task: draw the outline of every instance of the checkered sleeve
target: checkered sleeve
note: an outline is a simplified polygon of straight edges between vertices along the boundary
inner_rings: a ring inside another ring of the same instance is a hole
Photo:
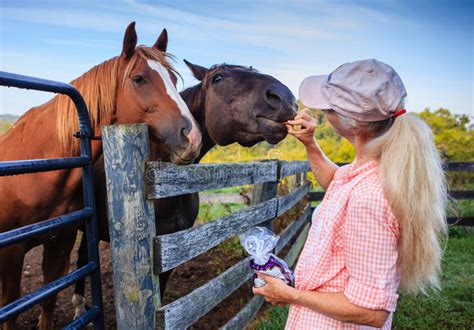
[[[391,312],[395,311],[398,296],[396,292],[398,287],[397,276],[397,234],[389,223],[391,213],[388,203],[381,193],[375,193],[368,191],[363,192],[349,201],[343,232],[345,263],[348,275],[348,280],[344,293],[350,302],[359,306],[371,309],[383,309]]]

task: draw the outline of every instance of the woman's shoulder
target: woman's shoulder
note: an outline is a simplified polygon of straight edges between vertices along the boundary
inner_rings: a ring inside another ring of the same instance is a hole
[[[351,166],[350,162],[349,164],[343,165],[338,167],[335,173],[333,179],[339,179],[345,176],[349,173]]]
[[[370,209],[372,214],[373,213],[378,215],[379,220],[383,220],[390,224],[391,226],[398,227],[397,222],[387,199],[380,179],[378,175],[378,170],[376,169],[363,178],[354,188],[350,195],[349,202],[349,207],[355,211],[357,210],[361,211]],[[395,228],[395,232],[399,231]]]

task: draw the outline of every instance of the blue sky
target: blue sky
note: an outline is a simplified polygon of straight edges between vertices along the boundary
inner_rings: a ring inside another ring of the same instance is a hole
[[[69,82],[95,65],[120,53],[124,30],[130,21],[135,21],[140,44],[152,45],[165,26],[169,33],[169,51],[177,57],[175,66],[184,78],[184,84],[179,83],[179,90],[196,83],[181,59],[205,66],[223,62],[237,64],[250,65],[281,80],[297,95],[299,83],[308,75],[329,73],[342,63],[368,58],[375,58],[393,66],[402,78],[408,91],[407,109],[419,112],[428,106],[434,109],[445,107],[456,113],[474,114],[474,1],[380,0],[339,1],[335,0],[291,1],[270,0],[236,1],[167,1],[41,1],[1,0],[1,70]],[[52,96],[44,93],[1,88],[0,113],[22,114],[31,107],[47,101]]]

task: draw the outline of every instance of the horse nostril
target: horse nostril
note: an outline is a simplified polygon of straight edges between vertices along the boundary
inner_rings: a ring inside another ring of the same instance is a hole
[[[279,108],[280,104],[282,103],[282,99],[279,94],[271,89],[269,89],[265,92],[265,96],[264,98],[267,103],[274,108]]]
[[[182,136],[186,137],[188,136],[190,132],[190,128],[189,127],[185,127],[181,129],[181,132]]]

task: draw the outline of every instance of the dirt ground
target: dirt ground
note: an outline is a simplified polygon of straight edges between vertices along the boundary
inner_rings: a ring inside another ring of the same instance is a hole
[[[220,245],[176,268],[170,278],[163,301],[163,305],[171,302],[199,287],[224,271],[245,257],[238,241],[234,238],[227,241]],[[223,325],[237,313],[249,301],[252,296],[250,283],[246,283],[195,323],[190,329],[217,329]],[[101,242],[99,249],[101,266],[105,324],[107,329],[116,329],[113,289],[112,266],[110,248],[108,243]],[[25,260],[22,284],[22,295],[37,289],[42,285],[42,273],[41,269],[42,247],[36,247],[28,253]],[[74,313],[71,301],[74,289],[73,285],[59,294],[54,316],[54,329],[59,329],[72,321]],[[40,312],[39,305],[23,313],[18,317],[17,322],[21,329],[36,329]],[[286,216],[278,218],[274,223],[274,229],[277,234],[302,210],[305,202],[298,204],[297,210],[291,211]],[[79,243],[78,239],[71,258],[70,270],[76,269],[75,263]],[[87,301],[91,300],[89,292],[86,292]],[[285,256],[288,247],[280,254]],[[87,282],[87,291],[90,286]]]
[[[177,268],[170,278],[167,291],[163,300],[164,304],[171,302],[205,283],[226,269],[239,261],[243,257],[230,256],[222,250],[215,249],[198,257]],[[216,329],[224,324],[245,305],[251,295],[250,285],[246,284],[239,289],[205,316],[200,319],[191,329]],[[105,325],[107,329],[116,329],[114,302],[111,257],[109,244],[101,243],[100,248]],[[36,247],[27,254],[25,261],[22,283],[22,295],[41,287],[42,283],[41,261],[42,257],[42,247]],[[73,320],[74,313],[71,301],[74,289],[70,287],[59,294],[54,316],[54,329],[59,329]],[[17,325],[22,329],[36,329],[40,312],[39,305],[21,314],[17,320]],[[77,251],[78,245],[76,245],[71,259],[70,270],[75,269],[75,261],[77,257]],[[89,302],[90,295],[86,294]]]

